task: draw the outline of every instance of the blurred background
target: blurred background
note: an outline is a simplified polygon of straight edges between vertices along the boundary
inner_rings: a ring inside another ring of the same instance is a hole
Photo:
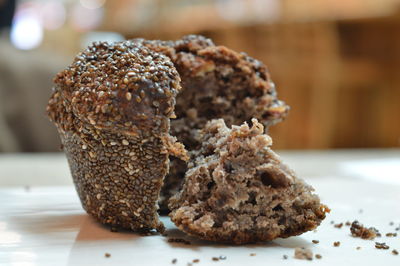
[[[32,152],[57,151],[60,143],[55,128],[48,120],[45,114],[45,107],[51,91],[53,76],[72,62],[73,56],[92,41],[99,40],[113,41],[137,37],[160,39],[177,39],[186,34],[201,34],[213,39],[215,43],[246,53],[264,62],[269,68],[280,98],[293,107],[286,121],[273,127],[270,133],[274,139],[274,148],[280,149],[384,148],[400,147],[400,0],[174,0],[50,0],[20,1],[0,0],[0,152]]]

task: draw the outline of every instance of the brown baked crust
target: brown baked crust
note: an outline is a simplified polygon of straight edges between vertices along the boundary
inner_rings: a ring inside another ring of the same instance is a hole
[[[175,97],[180,89],[180,78],[169,58],[134,42],[127,41],[110,44],[102,42],[95,43],[79,54],[68,68],[58,74],[55,79],[55,87],[47,108],[48,115],[56,125],[66,152],[75,185],[84,209],[101,223],[119,226],[137,231],[155,229],[161,232],[164,228],[157,216],[157,202],[164,177],[169,169],[168,154],[185,157],[184,147],[169,135],[169,117],[174,116]]]
[[[251,128],[247,125],[227,127],[222,119],[209,122],[202,131],[202,147],[198,150],[192,152],[193,158],[186,173],[183,189],[170,199],[169,206],[171,210],[170,217],[177,227],[189,234],[207,240],[239,244],[271,240],[280,237],[287,237],[297,235],[316,228],[324,218],[329,209],[320,203],[318,196],[312,193],[313,189],[294,174],[270,148],[272,141],[268,135],[263,134],[264,126],[254,119]]]
[[[185,146],[189,150],[198,148],[201,144],[198,139],[198,132],[210,119],[222,118],[228,126],[241,124],[246,121],[250,122],[250,118],[257,118],[266,128],[283,120],[287,115],[289,108],[286,104],[278,99],[274,84],[265,65],[259,61],[252,58],[243,53],[239,53],[223,46],[216,46],[210,39],[196,35],[188,35],[177,41],[164,41],[135,39],[135,41],[144,45],[155,51],[165,54],[172,60],[182,80],[182,89],[177,97],[176,110],[177,119],[171,120],[171,134],[177,137]],[[186,169],[186,164],[176,158],[171,158],[171,169],[165,180],[165,184],[161,193],[161,209],[165,211],[168,198],[178,191]]]

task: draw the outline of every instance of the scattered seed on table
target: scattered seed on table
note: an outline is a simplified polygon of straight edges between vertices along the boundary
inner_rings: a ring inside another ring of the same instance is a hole
[[[318,259],[321,259],[323,257],[319,254],[317,254],[314,256]]]
[[[387,232],[386,237],[396,237],[397,235],[397,233],[388,233]]]
[[[393,249],[392,252],[393,255],[397,255],[400,253],[395,249]]]
[[[345,225],[348,226],[352,225],[351,224],[351,222],[350,221],[346,221]]]
[[[111,257],[111,254],[110,253],[106,253],[103,255],[107,258]]]
[[[215,261],[219,261],[219,258],[217,257],[212,257],[212,260]]]
[[[337,241],[333,243],[334,248],[335,247],[339,247],[341,243],[339,242],[341,241]]]
[[[312,243],[317,244],[319,243],[319,240],[312,240]]]
[[[283,259],[286,260],[288,259],[288,256],[287,255],[283,255]]]
[[[362,248],[359,246],[355,249],[360,250]]]
[[[220,258],[218,259],[222,260],[226,260],[227,257],[223,255],[222,255],[218,257]]]
[[[256,253],[251,253],[248,255],[252,256],[256,256]]]
[[[178,263],[177,262],[177,259],[175,258],[173,259],[172,259],[171,263],[174,264]]]
[[[198,259],[193,259],[193,261],[191,262],[195,263],[199,263],[201,261]]]

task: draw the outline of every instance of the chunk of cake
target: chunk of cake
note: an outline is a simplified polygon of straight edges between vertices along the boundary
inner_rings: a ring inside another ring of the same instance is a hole
[[[301,234],[317,227],[324,218],[329,209],[320,203],[319,197],[313,193],[313,188],[300,179],[283,163],[278,155],[271,150],[272,141],[270,137],[264,133],[264,126],[255,119],[251,120],[251,127],[246,122],[240,126],[227,127],[223,119],[218,119],[207,123],[201,134],[201,148],[192,152],[192,158],[196,158],[188,166],[182,190],[172,197],[168,203],[171,210],[170,217],[179,229],[191,235],[207,240],[240,244],[270,240],[280,237],[287,237]]]

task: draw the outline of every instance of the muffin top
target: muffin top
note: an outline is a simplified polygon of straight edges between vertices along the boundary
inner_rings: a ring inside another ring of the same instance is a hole
[[[48,112],[55,123],[67,123],[60,113],[58,102],[62,101],[64,112],[70,113],[81,121],[92,124],[95,128],[120,128],[131,131],[133,128],[144,129],[159,127],[165,118],[174,117],[175,98],[180,89],[180,78],[173,64],[169,58],[147,48],[138,42],[125,41],[116,43],[96,42],[76,56],[72,64],[64,70],[57,74],[54,80],[55,84],[53,96],[49,103]]]

